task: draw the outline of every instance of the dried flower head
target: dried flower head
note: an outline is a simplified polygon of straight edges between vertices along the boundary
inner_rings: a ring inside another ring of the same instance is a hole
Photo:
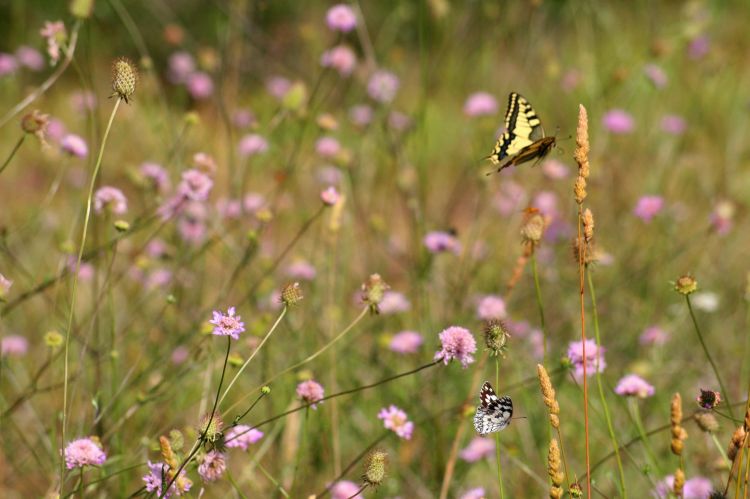
[[[280,299],[283,304],[287,306],[291,306],[295,305],[301,301],[304,297],[299,283],[295,282],[287,285],[282,291]]]
[[[365,471],[362,478],[365,483],[369,486],[379,486],[384,480],[386,473],[387,460],[388,456],[386,452],[379,449],[374,449],[366,458],[364,467]]]
[[[587,110],[583,105],[579,105],[579,110],[578,123],[576,133],[576,148],[574,156],[579,168],[579,176],[585,179],[589,177],[590,169],[588,155],[590,148],[588,132],[588,123]]]
[[[43,114],[38,110],[34,110],[30,113],[24,115],[21,121],[21,128],[26,133],[35,135],[40,140],[42,144],[46,144],[46,134],[49,121],[49,114]]]
[[[593,239],[594,231],[594,220],[593,215],[590,209],[586,208],[583,213],[582,217],[583,227],[583,231],[586,243],[590,243]]]
[[[743,426],[739,426],[735,431],[731,439],[729,447],[727,452],[727,456],[732,463],[735,459],[739,450],[741,449],[745,440],[746,432]]]
[[[678,456],[682,455],[683,446],[683,442],[687,437],[687,433],[681,425],[682,415],[682,410],[681,397],[679,393],[675,393],[672,398],[670,408],[670,419],[672,440],[671,441],[671,449],[674,454]]]
[[[379,274],[372,274],[362,286],[362,300],[369,306],[371,313],[378,314],[380,310],[378,306],[383,299],[385,291],[390,288],[388,284],[384,282]]]
[[[550,423],[553,428],[559,428],[559,405],[556,399],[556,394],[546,370],[541,364],[537,364],[537,372],[544,403],[548,408],[550,416]]]
[[[537,208],[528,208],[525,212],[525,216],[521,228],[521,234],[523,242],[533,247],[534,246],[538,245],[542,238],[546,224],[545,218]]]
[[[116,96],[122,99],[127,103],[135,91],[139,77],[136,65],[129,59],[125,57],[120,57],[113,62],[112,69],[112,88],[114,92],[112,96]]]
[[[674,480],[673,491],[676,497],[683,497],[683,489],[685,482],[685,477],[684,473],[681,468],[678,468],[674,475]]]
[[[580,205],[586,197],[587,195],[586,189],[587,183],[585,178],[579,175],[576,179],[574,186],[574,195],[577,203]]]
[[[491,355],[495,356],[500,355],[504,356],[507,346],[507,342],[510,337],[510,335],[505,325],[502,321],[492,320],[485,324],[484,334],[485,344]]]
[[[721,401],[720,392],[700,389],[700,393],[697,397],[696,400],[701,407],[708,410],[715,408]]]
[[[563,485],[564,475],[561,469],[561,462],[559,445],[556,439],[551,439],[549,447],[548,458],[548,471],[552,484],[550,491],[550,499],[561,499],[563,495],[562,483]]]
[[[694,419],[701,430],[707,433],[714,433],[719,430],[719,425],[717,419],[712,413],[708,412],[699,412],[694,415]]]
[[[160,436],[159,441],[161,453],[164,460],[171,468],[175,469],[179,467],[179,463],[177,458],[172,448],[170,440],[165,436]]]
[[[697,289],[697,282],[695,278],[689,274],[687,274],[680,277],[674,284],[674,289],[681,294],[686,296],[696,291]]]

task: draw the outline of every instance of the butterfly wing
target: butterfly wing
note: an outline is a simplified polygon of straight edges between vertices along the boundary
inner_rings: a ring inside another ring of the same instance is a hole
[[[477,432],[481,435],[502,430],[507,427],[510,422],[513,412],[513,407],[512,400],[508,396],[498,397],[489,382],[485,382],[480,391],[480,404],[477,408],[474,418],[474,425]]]
[[[512,92],[509,97],[508,107],[505,117],[505,131],[499,138],[489,158],[493,163],[498,164],[505,158],[517,154],[540,138],[545,136],[541,126],[541,122],[531,105],[525,98],[516,92]]]

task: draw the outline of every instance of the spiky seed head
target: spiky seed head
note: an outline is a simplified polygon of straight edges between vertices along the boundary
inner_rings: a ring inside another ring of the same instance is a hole
[[[39,110],[34,110],[30,113],[24,115],[21,121],[21,127],[24,132],[29,134],[33,134],[40,138],[43,142],[49,121],[49,115],[41,113]]]
[[[507,348],[507,342],[510,336],[504,323],[501,321],[492,320],[485,324],[484,334],[485,344],[491,355],[497,356],[500,355],[504,355],[505,351]]]
[[[365,471],[362,480],[369,486],[379,486],[384,480],[386,473],[387,459],[388,455],[385,451],[378,449],[374,449],[367,457],[365,461]]]
[[[384,281],[379,274],[372,274],[362,286],[362,300],[369,305],[371,313],[378,314],[379,310],[378,304],[382,301],[385,291],[391,287]]]
[[[114,92],[113,96],[123,99],[127,104],[135,91],[139,77],[137,68],[131,60],[125,57],[120,57],[113,62],[112,69],[112,87]]]
[[[213,417],[209,414],[204,415],[201,421],[199,429],[200,433],[204,435],[205,440],[209,442],[217,442],[222,436],[222,431],[224,424],[222,419],[218,413],[214,413]]]
[[[288,306],[292,306],[297,304],[304,298],[300,285],[297,281],[293,283],[289,284],[283,289],[281,296],[281,301],[284,305]]]
[[[686,296],[696,291],[697,289],[697,280],[693,277],[689,273],[678,278],[674,285],[674,289],[681,294]]]

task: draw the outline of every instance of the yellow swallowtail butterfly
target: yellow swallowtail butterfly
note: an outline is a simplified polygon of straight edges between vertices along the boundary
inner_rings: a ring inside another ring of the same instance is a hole
[[[513,91],[509,96],[508,108],[505,117],[505,131],[499,138],[492,152],[486,159],[490,159],[495,164],[499,164],[498,172],[505,168],[513,165],[517,166],[534,159],[538,162],[546,156],[556,144],[556,136],[545,136],[540,120],[530,103],[523,96]]]

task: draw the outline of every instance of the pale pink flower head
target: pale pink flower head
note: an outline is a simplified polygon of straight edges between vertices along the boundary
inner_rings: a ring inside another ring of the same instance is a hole
[[[172,83],[181,84],[185,83],[188,79],[196,70],[196,64],[192,55],[185,51],[179,51],[170,55],[168,61],[168,78]]]
[[[76,91],[71,95],[70,100],[71,106],[76,113],[85,113],[95,109],[97,104],[96,96],[93,92],[87,91]]]
[[[320,63],[324,67],[329,67],[334,69],[342,76],[346,77],[350,76],[356,67],[357,59],[355,52],[348,45],[338,45],[326,51],[322,54]]]
[[[213,174],[217,171],[218,166],[215,159],[210,154],[203,152],[196,152],[192,158],[193,165],[199,170],[207,174]]]
[[[65,448],[64,455],[67,469],[86,466],[96,466],[100,465],[105,461],[107,456],[98,443],[91,438],[82,438],[70,442]]]
[[[326,14],[326,25],[333,31],[348,32],[353,30],[357,25],[357,18],[355,12],[350,6],[342,3],[335,5],[328,10]]]
[[[408,420],[407,414],[401,409],[394,405],[391,405],[387,408],[382,408],[377,416],[379,419],[383,420],[385,428],[394,431],[399,437],[407,440],[411,439],[414,428],[414,423]]]
[[[349,113],[349,117],[353,124],[359,127],[364,127],[370,124],[373,118],[374,111],[369,105],[365,104],[360,104],[354,106],[350,108]]]
[[[65,126],[61,120],[54,118],[50,118],[46,130],[48,138],[58,143],[60,143],[62,139],[66,134],[66,130]]]
[[[292,84],[288,79],[280,76],[273,76],[266,81],[266,89],[270,95],[280,100],[286,95],[291,88]]]
[[[532,206],[540,211],[542,215],[552,218],[557,218],[559,213],[558,206],[558,197],[556,193],[552,191],[542,191],[535,195],[532,202]]]
[[[696,60],[704,57],[709,52],[710,48],[710,38],[706,35],[699,35],[691,40],[688,46],[688,54],[690,58]]]
[[[402,292],[388,290],[383,293],[383,297],[379,304],[379,310],[381,314],[386,315],[405,312],[410,310],[411,306],[410,302]]]
[[[13,281],[5,277],[4,275],[0,274],[0,301],[3,301],[7,295],[13,283]]]
[[[324,389],[322,385],[313,380],[307,380],[298,384],[296,391],[297,396],[304,402],[311,405],[309,406],[313,409],[317,409],[317,402],[324,398]]]
[[[332,158],[336,156],[341,150],[340,144],[338,140],[332,137],[322,137],[316,141],[315,145],[315,149],[318,155],[324,158]]]
[[[479,300],[476,311],[478,318],[485,321],[504,319],[507,315],[505,302],[501,297],[493,295],[486,295]]]
[[[377,70],[370,78],[368,82],[367,89],[368,95],[374,100],[381,103],[390,103],[395,97],[400,85],[399,80],[394,73],[384,70]]]
[[[325,184],[329,184],[333,186],[340,184],[343,176],[341,169],[334,166],[329,165],[325,165],[320,168],[316,173],[316,178],[320,183]]]
[[[315,266],[304,260],[294,260],[286,269],[286,275],[291,278],[297,280],[311,281],[315,279],[317,272]]]
[[[240,448],[245,451],[248,450],[249,446],[259,441],[265,434],[261,431],[246,425],[238,425],[229,429],[225,434],[225,440],[227,448]]]
[[[333,206],[339,201],[340,195],[334,186],[329,186],[324,190],[320,192],[320,197],[323,203],[328,206]]]
[[[632,115],[621,109],[613,109],[605,114],[603,118],[603,123],[606,129],[612,133],[617,134],[626,134],[633,131],[635,124]]]
[[[25,337],[18,335],[9,335],[0,339],[0,356],[4,357],[11,356],[22,356],[26,354],[28,350],[28,341]]]
[[[704,477],[698,476],[686,480],[683,487],[683,499],[709,499],[713,489],[711,481]],[[651,491],[651,495],[656,499],[668,499],[673,497],[674,479],[674,475],[667,475],[664,479],[657,483],[656,487]]]
[[[86,157],[88,154],[88,146],[83,138],[74,134],[68,134],[62,137],[60,144],[62,150],[70,155],[82,158]]]
[[[721,236],[727,235],[732,229],[734,224],[733,222],[735,214],[735,205],[730,201],[723,200],[718,202],[715,206],[710,216],[710,222],[714,230]]]
[[[472,439],[468,446],[459,452],[459,457],[463,460],[469,462],[475,462],[485,458],[489,458],[493,456],[495,452],[495,443],[492,439],[478,436]]]
[[[644,67],[643,71],[645,75],[651,82],[656,88],[664,88],[668,82],[668,78],[664,70],[659,66],[655,64],[648,64]]]
[[[144,282],[144,287],[149,290],[153,289],[160,288],[167,286],[172,280],[173,275],[171,270],[164,268],[155,268],[150,272]]]
[[[238,341],[240,333],[245,331],[244,323],[241,321],[241,317],[235,314],[235,307],[229,307],[226,314],[219,311],[213,311],[213,319],[209,323],[215,326],[211,334],[222,336],[229,336]]]
[[[222,198],[216,201],[216,210],[220,217],[227,219],[236,219],[240,217],[242,213],[242,202],[237,199],[232,199]]]
[[[528,197],[524,188],[518,183],[511,181],[505,181],[499,186],[499,191],[493,199],[492,204],[502,215],[510,215],[521,211],[527,201]]]
[[[470,489],[465,492],[459,496],[459,499],[486,499],[487,496],[484,488],[480,487],[476,487],[471,489]]]
[[[397,111],[391,111],[388,116],[388,127],[398,132],[402,132],[411,126],[412,120],[407,114]]]
[[[569,93],[576,89],[580,84],[582,80],[581,70],[576,69],[568,69],[562,76],[560,84],[562,89],[567,93]]]
[[[146,179],[156,191],[161,192],[168,191],[171,185],[168,173],[161,165],[151,162],[145,162],[140,165],[140,172],[144,179]]]
[[[361,487],[357,484],[353,482],[344,480],[335,483],[330,490],[332,499],[365,499],[362,495],[357,493]]]
[[[46,39],[47,45],[47,52],[50,57],[50,61],[53,66],[58,62],[61,54],[61,44],[67,39],[67,34],[63,21],[58,21],[54,22],[46,21],[43,27],[40,31],[41,36]]]
[[[266,203],[266,199],[262,194],[256,193],[251,192],[246,194],[243,199],[243,207],[246,212],[252,213],[262,208]]]
[[[187,77],[186,86],[191,97],[197,100],[207,99],[214,93],[214,84],[210,75],[205,72],[199,71],[191,74]]]
[[[569,168],[563,163],[555,159],[550,159],[545,161],[542,165],[542,170],[545,175],[549,178],[554,180],[563,179],[569,176]]]
[[[96,191],[94,197],[94,209],[97,214],[100,214],[104,211],[117,215],[121,215],[127,212],[127,199],[120,189],[110,186],[103,186]]]
[[[628,396],[640,398],[646,398],[654,395],[655,391],[654,387],[642,378],[634,374],[629,374],[620,379],[614,391],[619,395],[624,396]]]
[[[662,117],[660,124],[661,130],[668,134],[675,135],[680,135],[684,133],[687,127],[686,121],[680,115],[669,114]]]
[[[393,336],[389,344],[389,349],[394,352],[401,354],[410,354],[417,353],[424,341],[422,337],[418,332],[412,331],[402,331]]]
[[[242,137],[238,145],[238,152],[240,156],[244,158],[253,156],[264,153],[268,150],[268,142],[262,135],[252,133],[254,134],[248,134]]]
[[[443,361],[446,365],[453,359],[458,360],[464,368],[475,361],[473,355],[476,351],[476,342],[470,331],[462,327],[452,326],[440,332],[439,337],[441,344],[441,349],[435,355],[434,359]]]
[[[164,494],[163,488],[169,483],[168,475],[170,468],[166,463],[161,462],[153,463],[148,460],[147,465],[150,472],[142,477],[145,484],[146,491],[158,494],[163,494],[164,499],[168,499],[174,495],[179,496],[184,495],[192,486],[192,481],[187,476],[185,468],[181,471],[178,479],[177,479]],[[165,478],[164,482],[161,478]]]
[[[498,113],[498,104],[496,99],[493,95],[486,92],[477,92],[470,95],[465,102],[463,109],[463,113],[469,117],[492,116]]]
[[[232,116],[232,123],[238,128],[246,128],[255,123],[257,120],[253,112],[249,109],[240,108],[233,111]]]
[[[639,341],[641,345],[649,345],[660,346],[665,344],[669,338],[668,332],[657,326],[649,326],[642,332],[640,336]]]
[[[661,212],[664,206],[664,200],[661,196],[653,195],[648,195],[640,197],[633,211],[633,214],[648,224],[651,220]]]
[[[426,234],[424,238],[424,243],[429,252],[433,253],[450,252],[458,255],[461,251],[461,245],[457,238],[452,233],[441,231],[433,231]]]
[[[586,374],[589,378],[597,372],[602,372],[606,366],[603,347],[598,347],[594,340],[587,339],[585,343],[586,365]],[[584,354],[583,356],[584,344],[580,341],[572,341],[569,345],[567,356],[574,369],[574,375],[577,380],[583,379],[584,364]]]
[[[27,46],[19,46],[15,53],[18,62],[23,66],[33,71],[41,71],[44,67],[44,57],[39,51],[34,48]]]
[[[188,360],[189,356],[189,350],[185,345],[180,345],[173,350],[171,356],[171,360],[174,365],[179,365],[183,363]]]
[[[226,457],[223,453],[213,450],[206,453],[201,463],[198,468],[198,474],[204,482],[212,482],[217,480],[222,476],[226,469]]]
[[[178,187],[178,192],[186,198],[195,201],[205,201],[208,197],[209,193],[213,186],[213,181],[209,176],[197,169],[190,169],[183,172],[181,176],[181,181]]]

